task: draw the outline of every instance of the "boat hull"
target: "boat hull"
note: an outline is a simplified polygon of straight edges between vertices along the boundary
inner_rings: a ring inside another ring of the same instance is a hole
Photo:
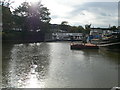
[[[74,44],[76,45],[71,45],[71,49],[77,50],[86,49],[96,49],[100,48],[96,45],[88,45],[78,44]]]
[[[120,51],[120,42],[116,42],[118,43],[112,43],[106,44],[98,45],[100,49],[113,51]]]

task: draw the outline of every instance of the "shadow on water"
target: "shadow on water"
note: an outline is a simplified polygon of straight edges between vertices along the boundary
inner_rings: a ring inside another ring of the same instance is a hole
[[[103,57],[108,58],[105,60],[111,60],[109,61],[117,62],[118,65],[120,61],[119,62],[120,54],[119,52],[110,51],[104,50],[102,50],[100,48],[99,52]]]
[[[81,51],[83,51],[85,56],[96,55],[98,55],[99,54],[98,49],[93,49],[87,50],[88,49],[84,50]]]
[[[89,49],[91,50],[86,49],[84,50],[76,50],[78,51],[82,51],[86,58],[89,57],[94,57],[98,58],[101,57],[105,59],[106,60],[113,61],[111,62],[116,62],[118,64],[119,59],[120,57],[120,53],[118,52],[114,52],[105,50],[97,49]]]
[[[9,80],[6,78],[10,78],[10,75],[9,77],[10,73],[8,69],[9,67],[9,62],[11,58],[11,51],[14,45],[10,44],[9,45],[7,44],[3,44],[2,47],[2,76],[5,76],[3,77],[2,78],[2,83],[4,83],[8,84]]]
[[[38,87],[37,84],[40,83],[41,83],[41,86],[39,84],[39,88],[43,86],[42,82],[43,82],[47,75],[48,70],[49,66],[49,45],[41,43],[32,43],[28,44],[21,44],[7,45],[9,44],[3,45],[3,50],[2,61],[3,74],[2,72],[3,78],[3,87],[29,87],[29,85],[33,85],[30,87]],[[35,84],[36,82],[36,86]]]

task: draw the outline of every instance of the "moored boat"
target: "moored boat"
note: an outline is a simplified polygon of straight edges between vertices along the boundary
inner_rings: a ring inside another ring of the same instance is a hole
[[[70,47],[71,45],[71,49],[79,50],[84,49],[98,49],[99,47],[97,45],[89,43],[83,44],[84,43],[78,44],[71,43]]]
[[[98,45],[100,49],[113,51],[120,51],[120,42],[115,42],[113,43],[109,43]]]
[[[105,40],[104,42],[104,40],[99,44],[101,45],[98,45],[100,49],[114,51],[120,51],[120,32],[115,33],[115,32],[110,36],[110,38]]]

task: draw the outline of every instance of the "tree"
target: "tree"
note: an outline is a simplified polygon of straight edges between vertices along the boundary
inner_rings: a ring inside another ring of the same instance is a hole
[[[2,6],[9,7],[10,7],[11,4],[15,2],[14,1],[8,0],[1,0],[0,2]]]
[[[63,21],[62,20],[61,25],[68,25],[68,22],[67,21]]]
[[[14,21],[17,23],[22,23],[20,24],[22,29],[31,30],[37,31],[38,29],[42,30],[47,28],[45,28],[45,24],[48,25],[48,22],[49,24],[51,18],[49,17],[50,13],[49,14],[49,9],[46,8],[48,7],[44,7],[41,3],[41,2],[34,3],[34,4],[26,2],[24,2],[16,9],[15,10],[13,13],[14,14],[14,18],[22,19],[21,20],[20,22]]]
[[[89,34],[90,32],[91,23],[90,25],[86,24],[85,27],[85,31],[82,33]]]
[[[82,33],[84,29],[82,26],[71,26],[70,31],[72,33]]]
[[[69,32],[69,26],[67,21],[62,21],[60,25],[60,29],[65,31]]]
[[[15,28],[19,28],[23,30],[21,31],[27,31],[27,27],[26,29],[27,25],[26,21],[28,16],[29,3],[27,2],[23,2],[20,6],[13,11],[13,15],[14,25]]]
[[[78,33],[82,33],[84,29],[82,26],[78,26]]]
[[[112,26],[111,29],[112,30],[117,30],[116,26]]]
[[[2,6],[2,25],[3,31],[7,31],[12,29],[13,24],[12,19],[12,13],[10,9],[10,6],[12,2],[10,0],[6,1],[7,0],[2,0],[1,3],[2,3],[1,8]]]

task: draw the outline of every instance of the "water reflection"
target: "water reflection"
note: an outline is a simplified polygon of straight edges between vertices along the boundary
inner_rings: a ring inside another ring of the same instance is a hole
[[[120,56],[120,52],[109,51],[101,50],[100,48],[99,53],[105,57],[110,59],[113,60],[119,60]]]
[[[7,45],[5,46],[3,46],[3,76],[3,87],[43,87],[44,85],[44,83],[42,83],[43,79],[46,77],[49,63],[49,45],[35,43],[33,44],[16,44],[12,47],[7,48],[7,51],[6,49]],[[46,53],[45,55],[43,54]],[[7,55],[7,59],[6,57]],[[4,52],[5,51],[7,52]],[[27,82],[29,83],[26,83]]]
[[[115,86],[117,86],[118,78],[118,58],[120,55],[119,53],[115,54],[116,53],[108,53],[102,52],[98,50],[70,50],[70,43],[68,42],[58,42],[54,43],[35,43],[25,44],[5,45],[3,47],[3,87],[12,87],[39,88],[102,88],[109,88]]]

